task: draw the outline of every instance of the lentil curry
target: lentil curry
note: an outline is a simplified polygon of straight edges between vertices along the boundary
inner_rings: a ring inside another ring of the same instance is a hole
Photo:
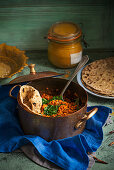
[[[59,94],[58,89],[54,90],[57,92],[55,93],[48,88],[47,87],[45,91],[39,93],[38,90],[37,90],[31,86],[25,85],[23,85],[20,89],[19,95],[20,103],[29,110],[33,112],[32,113],[40,115],[46,117],[52,117],[63,116],[63,117],[67,115],[75,112],[80,109],[82,104],[81,103],[76,93],[72,96],[69,90],[68,89],[67,96],[64,96],[64,101],[61,96],[57,96],[56,94]]]
[[[51,117],[49,116],[53,117],[60,116],[65,116],[74,112],[80,109],[81,107],[81,105],[79,105],[79,99],[76,94],[75,95],[74,93],[75,97],[74,101],[71,101],[69,98],[65,97],[64,96],[64,101],[61,96],[55,96],[48,94],[44,93],[41,95],[42,99],[41,114],[42,116]]]

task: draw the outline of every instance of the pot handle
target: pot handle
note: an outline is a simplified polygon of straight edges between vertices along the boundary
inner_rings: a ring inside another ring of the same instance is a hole
[[[75,129],[76,129],[80,128],[83,123],[84,122],[85,122],[93,116],[98,110],[98,108],[93,108],[91,111],[87,112],[83,118],[75,125]]]
[[[22,86],[20,85],[16,85],[12,87],[9,92],[9,96],[14,99],[18,99],[14,96],[11,95],[13,94],[11,94],[15,87],[19,86],[20,87]]]

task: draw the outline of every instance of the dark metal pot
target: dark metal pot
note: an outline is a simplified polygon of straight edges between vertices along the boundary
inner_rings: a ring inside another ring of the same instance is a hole
[[[38,115],[34,114],[31,112],[25,109],[20,103],[18,98],[17,96],[18,106],[18,114],[20,123],[25,135],[37,135],[43,138],[48,141],[65,138],[74,136],[83,132],[87,119],[88,119],[94,114],[97,112],[97,108],[94,109],[88,113],[87,112],[86,114],[88,97],[86,92],[82,87],[77,84],[73,82],[72,81],[65,93],[66,93],[66,96],[69,89],[71,98],[74,94],[75,93],[77,93],[78,96],[82,105],[81,109],[67,116],[63,117],[45,117]],[[67,81],[68,80],[57,78],[46,78],[42,79],[36,80],[33,82],[27,84],[31,86],[32,86],[42,93],[42,92],[46,92],[48,90],[45,88],[49,88],[52,91],[53,95],[59,95],[59,94],[65,85]],[[13,97],[11,94],[12,90],[16,87],[14,86],[10,91],[10,96]],[[60,90],[57,93],[56,89]]]

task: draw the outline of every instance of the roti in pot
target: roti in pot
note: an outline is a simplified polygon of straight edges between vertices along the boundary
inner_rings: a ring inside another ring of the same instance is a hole
[[[94,92],[100,94],[108,96],[113,96],[114,98],[114,57],[110,57],[108,58],[97,60],[91,63],[85,67],[82,71],[81,79],[83,84],[84,84],[85,87]]]
[[[31,86],[27,85],[22,85],[24,86],[21,86],[19,93],[19,99],[21,104],[28,109],[36,114],[40,113],[41,112],[40,108],[41,110],[42,103],[42,99],[39,92],[37,91],[39,90],[37,90]]]

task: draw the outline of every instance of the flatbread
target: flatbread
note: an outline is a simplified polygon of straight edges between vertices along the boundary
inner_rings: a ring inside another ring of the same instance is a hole
[[[11,73],[11,69],[10,65],[6,64],[2,62],[0,62],[0,78],[4,78]]]
[[[114,57],[110,57],[108,58],[97,60],[91,63],[85,67],[82,71],[81,79],[83,84],[84,84],[84,86],[93,92],[98,93],[96,94],[101,94],[106,96],[110,96],[114,97]]]
[[[21,104],[22,105],[28,109],[36,114],[40,113],[41,112],[40,108],[41,110],[42,103],[42,99],[39,92],[37,91],[39,90],[37,90],[31,86],[27,85],[23,85],[23,87],[22,85],[19,92],[19,96],[18,97],[20,101],[19,101]]]

